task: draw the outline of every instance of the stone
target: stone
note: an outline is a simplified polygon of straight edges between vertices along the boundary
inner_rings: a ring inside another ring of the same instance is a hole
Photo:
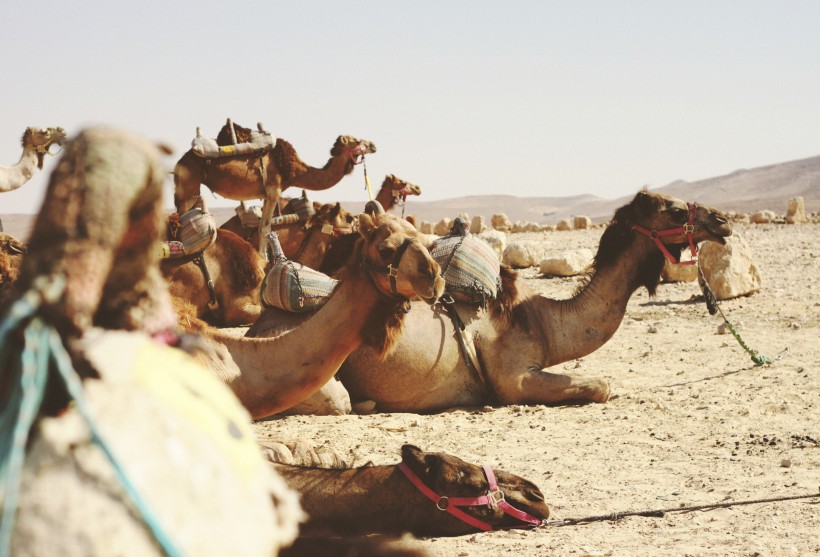
[[[432,234],[433,232],[434,226],[431,222],[427,221],[422,221],[419,227],[419,231],[424,234]]]
[[[542,260],[546,258],[546,249],[542,243],[531,241],[516,241],[508,244],[504,251],[502,262],[514,268],[522,268],[535,266]]]
[[[582,273],[592,262],[594,255],[591,249],[582,248],[581,249],[566,251],[558,256],[545,259],[540,262],[539,269],[541,274],[551,276],[574,276]]]
[[[498,214],[494,214],[491,218],[491,225],[493,229],[498,230],[504,232],[509,232],[512,228],[512,223],[507,215],[503,213]]]
[[[760,290],[762,281],[760,272],[757,265],[754,261],[749,245],[741,235],[736,232],[731,236],[726,238],[726,245],[709,241],[702,243],[699,254],[699,261],[705,278],[710,288],[718,300],[723,300],[751,294]],[[699,277],[699,283],[703,280]]]
[[[753,213],[750,217],[750,222],[757,224],[764,224],[773,222],[776,218],[776,214],[770,210],[763,210]]]
[[[440,236],[445,236],[449,234],[450,229],[452,225],[452,220],[445,217],[436,224],[433,229],[433,234]]]
[[[568,219],[564,219],[560,221],[559,221],[556,226],[556,230],[561,231],[567,231],[572,229],[572,224]]]
[[[662,281],[671,283],[680,282],[695,282],[698,276],[697,265],[686,265],[674,264],[667,260],[666,259],[661,275]]]
[[[541,232],[541,225],[540,225],[536,223],[527,221],[524,228],[524,232]]]
[[[473,234],[479,234],[487,230],[487,226],[484,220],[483,216],[478,215],[473,218],[470,225],[469,232]]]
[[[789,199],[787,213],[785,219],[787,224],[798,224],[806,222],[805,204],[802,195]]]
[[[485,241],[497,253],[500,262],[503,260],[503,256],[507,245],[507,237],[505,233],[498,230],[491,229],[487,229],[477,235],[477,237]]]
[[[588,229],[592,227],[592,223],[591,219],[587,216],[575,216],[573,223],[575,229]]]

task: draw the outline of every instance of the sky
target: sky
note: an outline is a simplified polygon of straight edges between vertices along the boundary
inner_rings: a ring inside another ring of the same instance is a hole
[[[0,12],[0,165],[14,165],[21,156],[20,137],[27,126],[63,126],[70,136],[93,124],[120,127],[172,146],[168,170],[189,147],[197,126],[214,138],[227,118],[252,129],[260,121],[275,135],[289,141],[307,164],[323,167],[336,136],[346,134],[373,141],[379,150],[365,161],[375,191],[388,173],[421,185],[425,201],[472,195],[563,196],[590,194],[612,199],[681,179],[692,181],[753,167],[817,156],[820,146],[820,1],[516,1],[240,1],[43,1],[2,3]],[[44,170],[20,189],[0,195],[0,213],[37,213],[55,158],[47,158]],[[368,200],[361,165],[333,189],[308,195],[321,202]],[[202,188],[209,206],[233,207],[236,202],[215,197]],[[169,178],[166,199],[170,208],[173,186]]]

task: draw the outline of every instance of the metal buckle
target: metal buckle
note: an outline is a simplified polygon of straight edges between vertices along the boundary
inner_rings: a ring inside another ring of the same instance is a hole
[[[448,497],[446,496],[442,496],[436,504],[437,509],[445,512],[449,505]]]
[[[692,224],[688,224],[688,223],[683,226],[684,233],[688,234],[693,234],[695,230],[695,226]]]
[[[496,487],[494,490],[492,489],[487,492],[487,495],[489,499],[488,507],[493,508],[497,507],[501,502],[505,501],[505,497],[504,492]]]
[[[658,232],[657,230],[653,230],[651,231],[650,232],[649,237],[654,240],[658,238]]]
[[[398,269],[397,267],[393,267],[392,264],[388,264],[387,269],[387,275],[392,278],[397,278],[398,276]]]

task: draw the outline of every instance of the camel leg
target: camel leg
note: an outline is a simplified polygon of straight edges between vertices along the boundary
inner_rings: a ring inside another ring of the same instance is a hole
[[[262,215],[259,230],[259,239],[258,252],[267,262],[267,252],[266,248],[267,242],[266,235],[271,229],[271,219],[273,216],[275,208],[278,206],[278,201],[282,191],[280,183],[268,184],[265,187],[265,193],[266,197],[263,201]]]
[[[503,404],[554,403],[573,401],[606,402],[610,397],[610,386],[607,381],[599,379],[586,379],[552,372],[541,369],[530,369],[516,380],[507,385],[494,385],[497,397]]]

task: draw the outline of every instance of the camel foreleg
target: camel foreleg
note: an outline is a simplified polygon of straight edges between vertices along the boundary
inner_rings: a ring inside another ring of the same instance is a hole
[[[266,235],[271,229],[271,221],[275,209],[278,205],[278,201],[281,194],[281,185],[270,185],[265,188],[266,192],[266,196],[263,201],[262,214],[259,229],[259,237],[258,252],[267,262],[267,249],[266,251],[267,240]]]
[[[494,385],[498,400],[505,404],[547,404],[576,401],[605,403],[610,397],[610,386],[607,381],[599,379],[588,379],[551,372],[544,369],[530,368],[515,381],[504,385]]]

